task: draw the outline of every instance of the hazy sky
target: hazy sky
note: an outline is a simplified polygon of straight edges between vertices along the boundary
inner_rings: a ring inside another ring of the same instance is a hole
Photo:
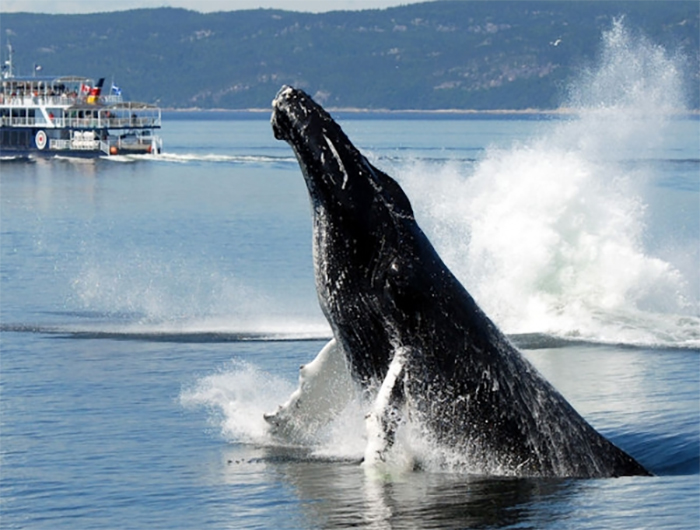
[[[263,8],[274,8],[295,11],[318,12],[336,10],[356,10],[388,7],[420,2],[425,0],[120,0],[116,2],[111,2],[104,0],[0,0],[0,12],[12,12],[77,13],[123,10],[148,7],[181,7],[202,12],[223,11]]]

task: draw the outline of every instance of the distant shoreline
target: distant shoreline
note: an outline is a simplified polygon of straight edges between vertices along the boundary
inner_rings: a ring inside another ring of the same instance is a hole
[[[549,110],[539,109],[491,109],[487,110],[471,109],[375,109],[355,108],[333,107],[325,107],[330,113],[359,114],[385,114],[389,115],[402,114],[429,115],[463,115],[486,114],[501,115],[505,114],[516,115],[520,114],[525,115],[552,114],[575,114],[576,112],[570,109],[553,109]],[[166,112],[182,113],[187,112],[216,113],[245,113],[254,114],[269,113],[272,108],[249,108],[245,109],[207,108],[202,108],[194,107],[192,108],[163,108],[162,110]]]
[[[424,117],[428,118],[447,117],[451,118],[488,116],[493,117],[519,117],[577,116],[581,111],[569,108],[545,109],[488,109],[484,110],[474,109],[374,109],[327,107],[328,111],[333,114],[361,117],[384,117],[409,118],[414,117],[419,118]],[[223,115],[248,115],[252,117],[266,117],[271,113],[271,108],[226,109],[222,108],[162,108],[163,113],[171,113],[175,115],[193,114],[212,115],[216,114]],[[689,109],[669,113],[670,116],[691,117],[700,117],[700,109]]]

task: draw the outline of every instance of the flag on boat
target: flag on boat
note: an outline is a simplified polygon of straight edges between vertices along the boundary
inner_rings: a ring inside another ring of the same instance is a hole
[[[92,104],[98,103],[99,96],[101,95],[101,91],[104,84],[104,78],[100,78],[98,82],[95,86],[90,89],[87,99],[87,103]]]
[[[121,90],[118,86],[113,83],[112,84],[111,91],[113,95],[120,96],[121,96]]]

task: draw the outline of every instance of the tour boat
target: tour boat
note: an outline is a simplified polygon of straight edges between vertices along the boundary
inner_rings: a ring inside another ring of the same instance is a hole
[[[0,94],[0,159],[43,156],[96,157],[130,154],[159,154],[162,148],[162,139],[154,133],[161,127],[161,109],[153,105],[123,100],[120,89],[113,84],[104,94],[104,78],[95,83],[91,78],[75,76],[15,76],[13,72],[11,46],[9,57],[3,66],[2,83]]]

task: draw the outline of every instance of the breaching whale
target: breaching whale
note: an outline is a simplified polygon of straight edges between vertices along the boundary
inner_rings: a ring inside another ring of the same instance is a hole
[[[272,127],[275,137],[290,144],[298,160],[309,192],[313,218],[313,258],[319,303],[334,336],[313,362],[301,368],[300,387],[277,412],[265,415],[274,432],[289,435],[328,421],[343,407],[351,389],[345,380],[360,388],[370,404],[367,416],[368,439],[364,457],[365,465],[381,464],[394,444],[397,428],[407,420],[419,426],[429,442],[480,463],[482,473],[523,476],[602,477],[650,474],[637,461],[601,435],[578,414],[562,395],[526,360],[482,310],[446,266],[416,222],[409,200],[397,182],[370,163],[351,142],[330,115],[303,91],[284,86],[273,101]]]

